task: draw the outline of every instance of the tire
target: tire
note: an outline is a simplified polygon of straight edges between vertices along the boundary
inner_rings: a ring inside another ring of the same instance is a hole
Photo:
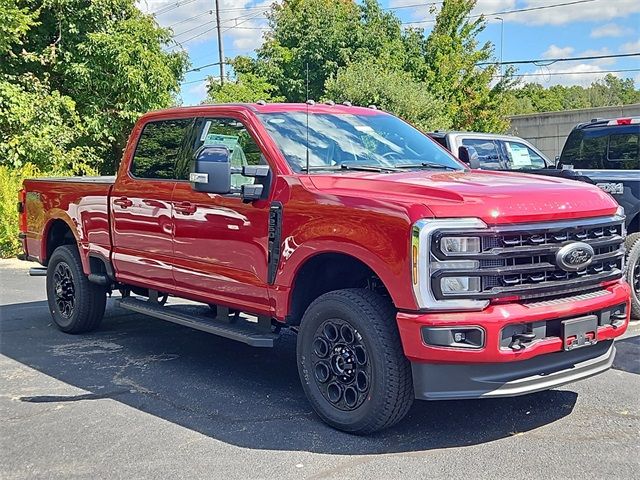
[[[104,315],[106,303],[106,290],[101,286],[91,283],[83,271],[79,254],[77,248],[71,245],[64,245],[57,248],[53,253],[48,264],[46,284],[49,309],[53,319],[59,329],[64,332],[74,334],[92,331],[98,328]]]
[[[635,240],[631,245],[627,247],[626,262],[626,279],[631,288],[631,318],[640,319],[640,236],[636,236]]]
[[[395,318],[395,309],[389,301],[372,291],[363,289],[346,289],[326,293],[315,300],[308,308],[303,317],[297,339],[297,356],[299,373],[304,391],[316,413],[328,424],[337,429],[356,434],[367,434],[389,427],[404,418],[413,402],[414,396],[410,364],[403,352]]]

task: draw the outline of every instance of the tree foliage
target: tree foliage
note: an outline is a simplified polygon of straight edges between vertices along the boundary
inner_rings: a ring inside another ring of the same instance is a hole
[[[326,97],[338,102],[349,101],[359,105],[366,105],[373,104],[384,110],[393,112],[416,126],[425,130],[436,129],[445,129],[450,127],[450,120],[445,114],[445,105],[443,101],[435,99],[425,83],[415,80],[410,73],[400,70],[388,69],[372,61],[351,64],[339,70],[337,76],[329,79],[326,83]]]
[[[0,82],[4,84],[3,93],[34,97],[36,104],[64,105],[64,121],[56,117],[55,112],[62,114],[60,108],[53,107],[43,112],[52,116],[49,122],[47,117],[41,118],[41,124],[73,126],[78,133],[70,136],[60,132],[66,143],[61,152],[74,156],[78,148],[90,148],[94,154],[88,157],[94,166],[104,171],[113,171],[119,160],[129,129],[138,116],[151,109],[167,107],[174,103],[187,62],[185,53],[169,53],[163,48],[170,41],[170,32],[157,26],[154,20],[137,9],[133,0],[45,0],[37,3],[33,0],[9,0],[9,5],[0,4],[0,18],[12,18],[6,25],[17,25],[8,30],[14,34],[8,36],[0,69]],[[2,123],[20,114],[9,108],[24,104],[19,98],[3,98]],[[17,163],[32,162],[31,151],[25,149]],[[55,136],[54,127],[41,134]]]
[[[472,20],[469,16],[477,0],[450,0],[444,2],[437,16],[434,27],[426,41],[424,55],[426,62],[426,68],[423,78],[427,83],[431,92],[445,103],[453,125],[456,129],[500,132],[509,127],[505,117],[506,110],[504,99],[506,91],[511,85],[510,72],[493,86],[492,83],[499,73],[497,64],[491,63],[493,55],[493,46],[489,41],[479,46],[477,38],[487,25],[483,16]]]
[[[209,78],[207,103],[220,103],[243,102],[250,103],[262,100],[270,102],[280,102],[284,101],[284,97],[272,94],[277,88],[266,81],[267,80],[252,73],[239,73],[235,79],[224,83],[223,85],[211,78]]]
[[[546,112],[629,104],[634,103],[640,103],[640,90],[636,89],[632,79],[622,79],[608,73],[602,80],[594,82],[587,88],[577,85],[569,86],[557,85],[546,88],[539,84],[529,83],[510,92],[510,114],[523,114],[541,112]]]

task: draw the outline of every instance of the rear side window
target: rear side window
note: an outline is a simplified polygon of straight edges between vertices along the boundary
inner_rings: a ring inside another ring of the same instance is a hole
[[[176,164],[180,155],[187,131],[194,119],[177,119],[153,122],[146,124],[141,134],[135,151],[132,165],[130,170],[132,175],[138,178],[155,179],[176,179]]]
[[[509,170],[519,170],[542,169],[547,167],[545,160],[537,153],[534,150],[523,143],[507,140],[501,142],[504,147]]]
[[[481,169],[487,169],[500,170],[503,168],[500,159],[498,144],[494,141],[489,139],[478,139],[466,138],[462,140],[462,146],[472,147],[476,150]]]
[[[628,170],[640,168],[640,158],[639,141],[640,133],[637,127],[626,127],[612,126],[614,127],[576,129],[569,135],[562,153],[560,161],[563,165],[572,165],[577,169],[603,169]]]

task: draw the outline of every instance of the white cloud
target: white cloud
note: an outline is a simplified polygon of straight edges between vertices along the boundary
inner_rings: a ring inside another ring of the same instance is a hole
[[[640,38],[636,41],[632,42],[628,42],[620,46],[620,51],[624,53],[635,53],[640,52]]]
[[[591,31],[590,38],[601,38],[620,37],[628,35],[634,32],[629,28],[621,26],[615,23],[608,23],[595,28]]]
[[[198,100],[193,104],[198,104],[207,97],[207,80],[203,80],[203,81],[192,86],[186,92],[191,95]]]
[[[568,66],[564,64],[553,65],[545,67],[538,67],[532,74],[521,77],[521,80],[526,83],[532,82],[541,84],[545,86],[558,85],[577,85],[588,86],[595,81],[603,78],[607,75],[606,70],[592,63],[580,63]]]
[[[640,12],[640,0],[596,0],[590,2],[522,12],[505,15],[505,21],[510,21],[532,25],[560,25],[580,21],[608,21],[616,18],[625,17]],[[558,4],[558,0],[529,0],[518,4],[518,9],[530,8]]]
[[[558,58],[565,57],[570,55],[574,52],[574,48],[569,46],[565,47],[559,47],[552,43],[545,52],[541,53],[543,58]]]

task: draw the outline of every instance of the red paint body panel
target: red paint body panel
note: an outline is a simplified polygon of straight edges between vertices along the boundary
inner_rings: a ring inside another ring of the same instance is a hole
[[[478,217],[491,226],[607,216],[615,214],[618,204],[597,187],[556,178],[512,173],[479,171],[449,172],[428,170],[393,173],[352,172],[306,176],[293,172],[255,113],[286,111],[380,115],[379,111],[357,107],[293,104],[285,105],[209,105],[152,112],[142,117],[133,129],[115,182],[25,180],[27,218],[26,253],[47,264],[46,238],[53,221],[66,222],[79,244],[86,272],[90,252],[111,260],[118,282],[148,287],[203,302],[216,303],[284,320],[289,312],[297,273],[310,258],[323,253],[337,252],[353,256],[370,267],[385,285],[399,311],[397,320],[406,355],[415,362],[508,362],[560,350],[559,340],[542,341],[521,352],[501,351],[497,342],[500,329],[507,324],[562,318],[628,302],[629,289],[622,281],[607,286],[608,296],[537,309],[518,304],[491,305],[481,312],[420,313],[414,296],[411,275],[410,233],[413,223],[422,218]],[[271,167],[273,178],[268,199],[243,204],[240,198],[194,192],[188,182],[134,179],[128,171],[144,123],[154,120],[215,116],[233,117],[243,122]],[[487,345],[478,351],[429,347],[422,343],[421,325],[480,325],[486,331]],[[281,256],[273,286],[267,280],[269,207],[274,201],[282,204]],[[618,337],[626,328],[605,328],[598,332],[601,339]]]

